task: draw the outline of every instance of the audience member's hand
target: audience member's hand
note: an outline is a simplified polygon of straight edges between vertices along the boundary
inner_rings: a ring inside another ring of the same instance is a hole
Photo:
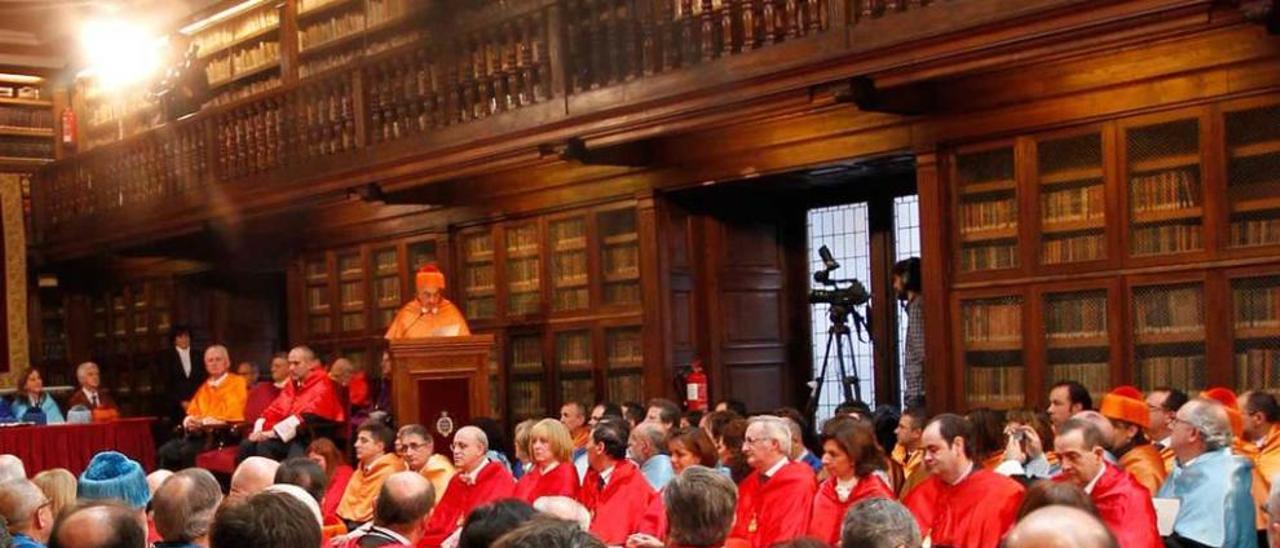
[[[664,545],[660,539],[643,533],[636,533],[627,538],[625,548],[663,548]]]
[[[1034,428],[1024,425],[1023,429],[1027,455],[1033,459],[1041,457],[1044,453],[1043,442]]]
[[[187,416],[183,421],[182,425],[184,430],[189,431],[193,431],[199,428],[199,420],[191,416]]]
[[[248,436],[249,441],[256,443],[260,442],[266,439],[265,432],[253,432]]]
[[[1020,463],[1025,464],[1027,460],[1026,455],[1024,455],[1019,438],[1010,434],[1007,438],[1006,449],[1005,447],[1003,458],[1007,461],[1016,461]]]

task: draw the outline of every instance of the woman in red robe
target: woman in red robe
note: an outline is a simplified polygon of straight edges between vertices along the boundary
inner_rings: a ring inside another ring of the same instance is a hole
[[[345,463],[345,459],[334,443],[326,438],[320,438],[313,441],[308,447],[307,456],[321,466],[325,471],[329,481],[324,498],[321,502],[322,517],[325,526],[338,525],[342,523],[337,514],[337,508],[348,483],[353,475],[353,468]]]
[[[894,492],[875,472],[884,468],[884,454],[876,442],[875,434],[871,427],[851,417],[837,417],[830,420],[824,425],[822,434],[823,450],[822,461],[827,479],[820,484],[815,498],[809,528],[809,535],[833,545],[839,545],[843,517],[849,508],[860,501],[875,498],[894,498]]]
[[[527,474],[521,477],[515,487],[514,496],[531,504],[538,498],[545,496],[565,496],[571,498],[577,498],[579,487],[579,479],[572,461],[573,444],[567,429],[562,423],[553,419],[543,419],[533,426],[529,432],[530,448],[533,465]]]

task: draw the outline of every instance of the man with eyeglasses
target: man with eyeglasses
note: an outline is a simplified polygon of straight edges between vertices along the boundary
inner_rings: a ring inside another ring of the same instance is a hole
[[[456,472],[455,468],[448,458],[441,454],[434,452],[434,441],[424,426],[416,424],[410,424],[400,428],[397,434],[396,450],[404,461],[407,470],[419,473],[431,483],[434,489],[435,504],[439,503],[443,498],[449,484]]]
[[[48,541],[54,522],[54,518],[51,507],[51,502],[33,482],[25,479],[15,479],[0,484],[0,514],[7,524],[8,531],[12,536],[12,546],[19,548],[43,548]]]
[[[743,450],[753,471],[740,483],[737,519],[730,537],[748,541],[754,546],[768,546],[806,535],[817,486],[812,468],[801,462],[793,462],[787,457],[792,447],[790,428],[785,419],[774,416],[760,416],[750,419],[745,435]]]
[[[445,494],[429,519],[423,539],[419,542],[419,546],[438,546],[446,539],[454,535],[459,531],[467,516],[473,509],[497,500],[513,497],[515,481],[508,470],[503,466],[488,459],[487,454],[489,447],[487,436],[480,428],[466,425],[455,433],[452,445],[453,459],[457,472],[450,481]]]
[[[1148,427],[1146,433],[1155,448],[1159,450],[1165,466],[1166,474],[1171,473],[1174,467],[1174,453],[1171,447],[1171,427],[1177,413],[1189,398],[1183,391],[1170,387],[1158,387],[1147,393],[1146,402],[1149,414]]]

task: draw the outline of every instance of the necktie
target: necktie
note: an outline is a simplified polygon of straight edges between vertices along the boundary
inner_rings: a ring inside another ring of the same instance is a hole
[[[598,489],[601,493],[604,489],[606,484],[604,477],[603,478],[602,476],[598,478]]]
[[[90,398],[90,400],[92,407],[96,408],[99,406],[99,402],[97,393],[93,393]]]

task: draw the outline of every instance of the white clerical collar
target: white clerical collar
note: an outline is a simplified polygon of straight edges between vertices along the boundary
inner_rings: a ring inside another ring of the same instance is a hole
[[[544,466],[540,467],[540,472],[542,475],[546,475],[555,469],[560,463],[554,460]]]
[[[215,379],[211,378],[208,382],[209,385],[214,388],[218,388],[222,382],[226,380],[229,374],[230,373],[224,372],[222,375]]]
[[[1092,480],[1084,487],[1085,494],[1091,494],[1097,483],[1104,474],[1106,470],[1106,464],[1104,463],[1099,470]]]
[[[1158,441],[1157,443],[1160,447],[1167,448],[1171,447],[1171,435]]]
[[[958,484],[968,477],[975,469],[975,462],[970,462],[965,469],[962,474],[960,474],[955,482],[947,482],[953,486]]]
[[[274,386],[279,389],[283,389],[288,383],[290,379],[285,379],[285,380],[277,382],[273,382]]]
[[[477,480],[480,473],[484,467],[488,465],[489,461],[488,457],[484,457],[479,465],[474,470],[462,474],[467,483],[474,485]]]
[[[766,471],[762,474],[767,478],[772,478],[777,472],[789,462],[787,458],[783,457],[776,463]]]
[[[616,466],[611,464],[607,469],[600,473],[600,476],[602,483],[607,484],[615,470]]]

